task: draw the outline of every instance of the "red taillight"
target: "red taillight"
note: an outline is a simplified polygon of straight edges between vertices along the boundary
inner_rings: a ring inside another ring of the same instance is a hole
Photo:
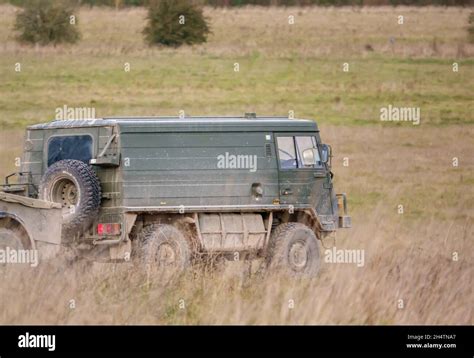
[[[97,226],[97,233],[99,236],[104,235],[119,235],[121,232],[121,224],[119,223],[99,223]]]
[[[97,225],[97,234],[99,235],[103,235],[104,233],[104,224],[101,224],[101,223]]]

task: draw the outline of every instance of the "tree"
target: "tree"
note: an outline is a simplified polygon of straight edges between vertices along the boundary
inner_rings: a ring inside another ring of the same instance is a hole
[[[474,12],[471,12],[468,21],[468,39],[470,43],[474,43]]]
[[[19,33],[18,39],[23,42],[45,45],[49,44],[70,43],[74,43],[78,41],[80,37],[77,27],[77,20],[74,14],[74,6],[70,3],[66,1],[56,0],[30,0],[25,3],[22,11],[17,14],[15,28]]]
[[[177,47],[185,44],[189,45],[202,43],[207,41],[207,35],[211,32],[201,9],[188,0],[156,0],[149,3],[147,19],[148,23],[143,32],[145,36],[145,40],[151,45],[161,44],[167,46]]]

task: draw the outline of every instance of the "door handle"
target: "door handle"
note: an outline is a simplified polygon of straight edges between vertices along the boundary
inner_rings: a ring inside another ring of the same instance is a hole
[[[293,191],[289,188],[285,188],[287,189],[282,190],[282,195],[292,195],[293,193]]]

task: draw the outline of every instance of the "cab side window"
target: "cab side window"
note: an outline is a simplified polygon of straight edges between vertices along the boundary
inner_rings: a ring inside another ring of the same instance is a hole
[[[82,161],[88,163],[92,156],[92,137],[89,135],[76,135],[74,136],[58,136],[50,138],[48,145],[48,167],[58,161],[65,159],[73,159]]]
[[[283,169],[310,168],[322,168],[323,166],[319,153],[315,136],[283,136],[277,138],[279,154],[280,168]],[[308,149],[314,149],[315,159],[313,164],[309,166],[303,164],[303,152]]]
[[[317,149],[316,138],[313,136],[297,136],[295,138],[297,154],[298,166],[300,168],[321,168],[322,164],[319,152]],[[308,149],[316,149],[314,152],[315,156],[315,160],[312,166],[305,166],[303,162],[303,152]]]
[[[294,141],[294,137],[290,136],[291,137],[277,137],[278,147],[279,153],[280,169],[292,169],[297,168],[296,154]]]

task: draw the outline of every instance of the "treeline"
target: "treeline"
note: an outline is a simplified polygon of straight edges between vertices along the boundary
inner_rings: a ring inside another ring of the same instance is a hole
[[[423,6],[430,5],[453,6],[459,6],[474,5],[474,0],[208,0],[203,2],[207,5],[219,7],[232,6],[258,5],[261,6],[330,6],[343,6],[348,5],[359,6],[404,5]]]
[[[198,5],[204,5],[216,7],[236,7],[249,5],[268,6],[360,6],[377,6],[388,5],[395,6],[399,5],[418,6],[436,5],[439,6],[474,6],[474,0],[196,0],[192,2]],[[79,5],[99,6],[124,7],[131,6],[147,6],[152,0],[75,0],[71,1]],[[9,0],[4,1],[0,0],[0,2],[9,2],[18,6],[24,6],[29,0]]]

